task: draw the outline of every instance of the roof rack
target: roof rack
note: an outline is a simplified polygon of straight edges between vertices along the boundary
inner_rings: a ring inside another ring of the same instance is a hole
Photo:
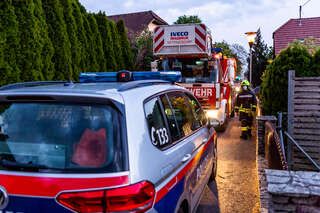
[[[146,86],[154,85],[165,84],[172,84],[172,82],[161,80],[139,80],[137,81],[131,81],[127,83],[121,85],[118,89],[118,91],[124,91],[129,90],[135,88]]]
[[[38,86],[42,85],[57,84],[65,84],[67,87],[69,84],[73,84],[73,82],[71,81],[40,81],[38,82],[27,82],[15,83],[7,85],[0,87],[0,91],[2,90],[6,90],[22,88],[29,86]]]

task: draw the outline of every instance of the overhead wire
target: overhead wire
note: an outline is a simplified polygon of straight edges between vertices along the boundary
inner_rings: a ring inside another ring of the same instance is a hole
[[[312,0],[308,0],[307,2],[302,5],[302,8],[304,6]]]
[[[299,15],[300,21],[303,13],[302,11],[302,7],[303,7],[311,1],[312,0],[309,0],[307,1],[303,4],[299,6]],[[302,1],[301,0],[301,2],[302,2]]]

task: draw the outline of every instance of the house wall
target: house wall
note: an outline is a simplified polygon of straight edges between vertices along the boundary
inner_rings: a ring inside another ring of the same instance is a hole
[[[156,27],[160,25],[157,25],[151,22],[148,26],[149,31],[152,32],[153,32]]]

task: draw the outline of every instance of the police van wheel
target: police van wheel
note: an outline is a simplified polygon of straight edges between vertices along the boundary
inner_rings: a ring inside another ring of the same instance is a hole
[[[214,156],[214,160],[211,173],[209,180],[209,183],[213,182],[215,180],[217,173],[217,161],[218,163],[217,158],[218,158],[217,155],[217,150],[216,143],[215,141]]]
[[[180,206],[177,212],[178,213],[188,213],[188,206],[187,202],[184,201]]]
[[[183,207],[181,206],[178,211],[177,213],[185,213]]]

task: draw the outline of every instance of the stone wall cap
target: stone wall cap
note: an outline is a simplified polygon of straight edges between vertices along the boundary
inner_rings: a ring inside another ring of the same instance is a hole
[[[296,175],[305,178],[313,178],[318,179],[320,176],[320,172],[304,171],[295,171],[279,170],[269,169],[265,169],[266,175],[283,176],[292,176]]]
[[[285,195],[301,197],[312,195],[320,196],[320,172],[299,171],[295,171],[277,170],[265,169],[268,188],[268,192],[272,194],[281,195]]]

